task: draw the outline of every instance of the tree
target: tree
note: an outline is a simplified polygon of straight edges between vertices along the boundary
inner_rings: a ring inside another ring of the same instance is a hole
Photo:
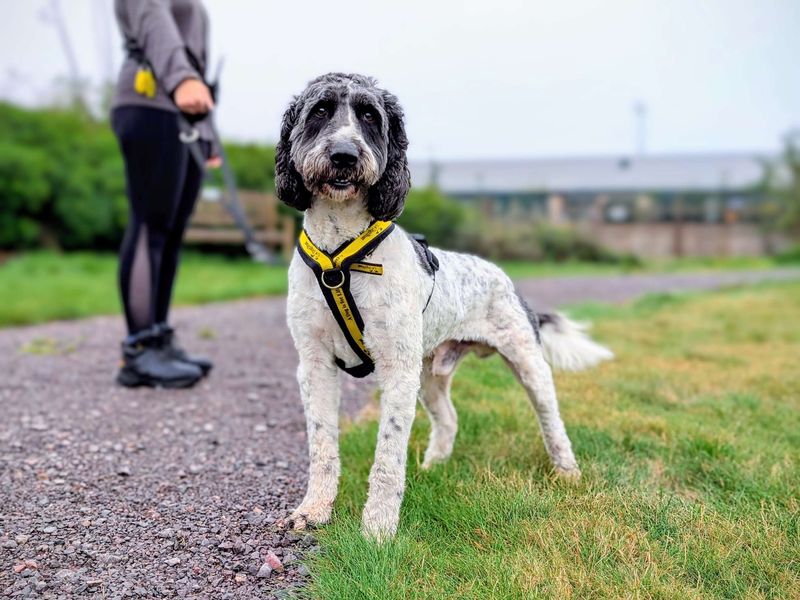
[[[771,228],[783,232],[794,238],[800,238],[800,130],[795,130],[788,133],[784,138],[784,147],[780,157],[777,161],[766,165],[766,172],[764,180],[765,195],[767,199],[764,210],[766,223]]]

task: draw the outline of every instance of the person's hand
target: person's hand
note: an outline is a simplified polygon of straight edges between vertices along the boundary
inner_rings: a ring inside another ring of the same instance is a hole
[[[190,78],[181,82],[175,90],[174,95],[175,103],[182,112],[190,114],[202,114],[213,110],[214,104],[211,94],[207,86],[203,82],[198,79]]]
[[[222,158],[219,156],[212,156],[206,160],[206,168],[213,169],[218,168],[222,166],[223,162]]]

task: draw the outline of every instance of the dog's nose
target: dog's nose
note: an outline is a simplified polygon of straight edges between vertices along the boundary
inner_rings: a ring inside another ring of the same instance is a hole
[[[358,157],[358,150],[355,144],[351,142],[337,142],[331,149],[330,159],[335,168],[347,168],[352,167],[356,164]]]

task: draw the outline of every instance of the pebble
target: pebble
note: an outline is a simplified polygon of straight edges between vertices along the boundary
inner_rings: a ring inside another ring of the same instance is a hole
[[[267,426],[264,424],[259,423],[261,424],[256,424],[254,427],[254,431],[257,433],[263,433],[267,431]]]
[[[283,565],[277,555],[273,551],[269,551],[265,558],[265,562],[275,571],[281,574],[284,570]]]
[[[237,573],[234,578],[235,582],[238,583],[242,583],[246,582],[248,576],[244,573]]]
[[[258,570],[256,577],[259,578],[268,578],[271,574],[273,569],[268,563],[264,563]]]
[[[171,558],[170,558],[165,561],[169,566],[173,566],[177,565],[181,563],[181,559],[178,557],[173,557]]]
[[[58,528],[51,526],[49,526],[42,529],[42,532],[46,534],[51,534],[56,533],[57,529]]]
[[[131,470],[129,466],[125,465],[118,467],[117,472],[116,470],[117,475],[121,476],[122,477],[126,477],[131,475]]]
[[[1,544],[0,542],[0,547],[11,549],[16,548],[18,545],[17,541],[9,539],[4,539]]]

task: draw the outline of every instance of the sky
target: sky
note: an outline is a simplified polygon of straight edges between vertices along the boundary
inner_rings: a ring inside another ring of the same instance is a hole
[[[800,0],[504,0],[462,1],[406,0],[398,2],[340,0],[332,1],[204,0],[211,17],[211,56],[225,58],[217,123],[225,138],[263,142],[275,141],[285,105],[313,77],[332,70],[370,74],[398,96],[406,111],[411,159],[510,158],[634,153],[643,146],[647,154],[695,152],[769,152],[778,150],[782,134],[800,125]],[[69,69],[55,28],[44,16],[54,0],[2,0],[5,15],[0,26],[0,97],[24,104],[51,103]],[[95,84],[114,75],[122,59],[121,44],[112,15],[112,0],[59,0],[82,76]],[[643,127],[637,127],[635,105],[644,105]]]

